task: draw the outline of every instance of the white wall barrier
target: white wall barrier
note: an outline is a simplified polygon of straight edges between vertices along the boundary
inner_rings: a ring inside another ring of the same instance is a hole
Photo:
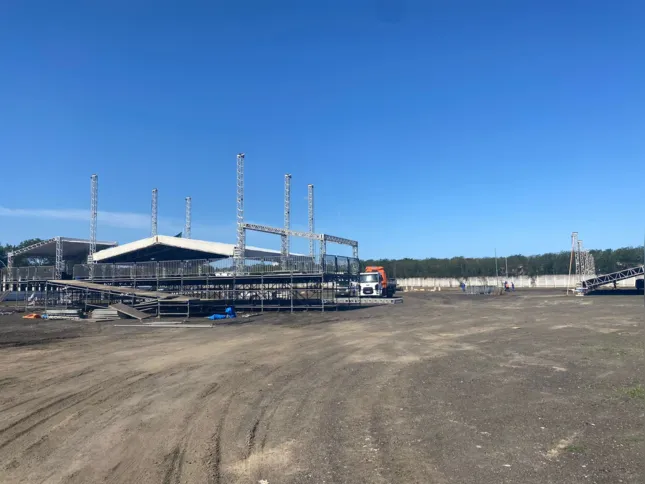
[[[505,279],[509,284],[514,283],[516,288],[560,288],[575,287],[577,281],[575,276],[557,274],[555,275],[542,275],[534,277],[524,276],[506,278],[502,276],[498,278],[492,277],[471,277],[466,279],[448,278],[397,278],[397,284],[400,289],[407,290],[423,289],[425,290],[459,288],[462,281],[469,285],[491,285],[502,284]],[[617,287],[624,288],[635,288],[635,278],[631,278],[620,281],[617,281]],[[609,283],[603,288],[612,288],[613,284]]]

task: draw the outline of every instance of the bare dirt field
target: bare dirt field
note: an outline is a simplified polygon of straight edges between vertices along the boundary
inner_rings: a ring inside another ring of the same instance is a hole
[[[458,294],[408,294],[403,305],[321,314],[268,314],[207,329],[119,328],[109,323],[31,321],[0,315],[0,483],[259,483],[645,483],[645,314],[642,297],[606,296],[579,298],[531,292],[494,297],[475,297]]]

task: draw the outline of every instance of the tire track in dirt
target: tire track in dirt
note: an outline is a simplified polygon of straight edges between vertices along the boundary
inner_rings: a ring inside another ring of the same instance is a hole
[[[346,347],[336,347],[326,355],[319,357],[311,357],[309,352],[303,351],[309,357],[303,361],[290,362],[289,368],[301,366],[298,371],[271,379],[263,378],[262,381],[270,381],[273,388],[282,385],[279,390],[269,394],[264,393],[253,401],[245,405],[248,409],[260,409],[255,416],[248,415],[240,417],[242,424],[236,434],[240,437],[244,435],[246,440],[244,448],[240,457],[233,458],[234,466],[237,470],[232,470],[233,474],[225,473],[220,453],[218,473],[214,483],[232,480],[236,482],[256,481],[257,473],[261,472],[261,477],[266,478],[266,474],[276,471],[272,463],[267,463],[262,457],[254,458],[256,452],[262,454],[271,434],[270,430],[277,411],[284,410],[284,401],[297,387],[299,391],[293,396],[299,400],[296,410],[290,409],[289,413],[291,417],[284,417],[289,421],[303,409],[304,401],[308,401],[311,394],[318,390],[324,393],[325,391],[319,384],[319,379],[311,377],[312,373],[328,374],[330,368],[349,357],[358,350],[347,351]],[[242,429],[244,422],[251,422],[251,426],[246,433]],[[277,442],[278,447],[287,444],[287,442]],[[313,342],[312,347],[318,344]]]
[[[39,397],[33,397],[14,403],[2,408],[0,408],[0,413],[2,413],[17,407],[33,401],[37,399]]]
[[[232,394],[227,400],[224,406],[214,434],[214,446],[212,468],[212,478],[213,476],[212,484],[220,484],[221,480],[221,466],[222,450],[221,445],[222,433],[226,417],[235,394]]]
[[[316,359],[295,373],[285,375],[286,380],[279,391],[271,393],[268,397],[264,394],[258,397],[251,406],[251,408],[260,408],[258,415],[254,418],[252,426],[248,433],[246,451],[243,458],[248,459],[253,451],[259,426],[265,421],[269,422],[272,417],[287,393],[298,379],[307,374],[312,368],[321,366],[339,353],[337,352],[320,359]],[[269,423],[266,423],[264,436],[262,439],[261,448],[263,449],[266,442],[267,434],[269,427]],[[347,356],[342,354],[339,360],[341,360]]]
[[[121,379],[90,400],[86,400],[81,408],[76,407],[63,418],[69,422],[63,427],[59,427],[55,420],[52,428],[39,441],[22,451],[22,461],[32,462],[32,469],[36,461],[33,460],[34,452],[38,452],[42,442],[47,444],[41,452],[51,453],[72,436],[81,442],[88,427],[104,421],[103,426],[99,427],[98,432],[108,429],[116,414],[122,419],[133,415],[138,416],[146,408],[155,403],[152,395],[156,390],[160,382],[164,382],[165,389],[175,385],[183,385],[185,381],[177,378],[178,373],[176,366],[157,372],[139,372],[126,379]],[[104,466],[103,480],[107,482],[135,482],[140,476],[138,466],[141,462],[133,461],[127,454],[123,459],[112,463],[111,467]],[[172,482],[179,482],[183,467],[184,451],[180,444],[169,454],[161,457],[164,466],[171,466],[159,478],[158,482],[167,477]],[[96,480],[95,470],[89,462],[77,470],[73,477],[66,475],[66,482],[87,482]],[[133,395],[138,395],[134,407],[122,405]],[[147,449],[146,454],[155,454],[156,444]],[[190,412],[186,417],[186,422],[190,421]],[[173,458],[175,450],[179,453]],[[107,415],[107,420],[103,417]]]
[[[262,413],[258,418],[258,425],[260,420],[265,421],[263,435],[261,440],[260,449],[264,450],[271,427],[271,423],[275,415],[276,411],[280,408],[279,404],[283,401],[287,393],[297,381],[297,379],[302,380],[305,376],[310,374],[310,370],[316,368],[327,369],[327,367],[336,364],[350,356],[354,351],[346,353],[340,351],[340,349],[321,360],[316,360],[295,375],[285,385],[277,397],[270,403],[272,404],[266,416]],[[302,397],[293,415],[298,415],[304,408],[309,397],[316,387],[310,383],[314,381],[309,379]],[[256,424],[256,432],[258,426]]]
[[[0,435],[11,434],[8,439],[0,444],[0,451],[13,442],[54,417],[88,400],[104,391],[114,391],[112,386],[125,378],[121,375],[91,386],[87,389],[56,399],[32,412],[0,430]],[[125,379],[135,378],[141,375],[141,372],[129,372]]]
[[[379,448],[373,445],[370,429],[370,422],[373,416],[371,409],[374,402],[378,400],[381,388],[387,385],[390,380],[396,378],[398,365],[382,363],[365,362],[352,364],[341,369],[330,385],[331,391],[326,394],[322,403],[321,415],[317,435],[317,440],[313,443],[316,447],[325,449],[325,459],[316,463],[320,473],[327,467],[331,482],[425,482],[396,479],[389,481],[382,476],[382,465],[375,462]],[[315,454],[312,448],[309,454]]]
[[[189,425],[187,430],[183,432],[183,436],[172,452],[166,456],[164,464],[167,468],[164,475],[163,484],[179,484],[182,478],[183,466],[186,453],[191,444],[192,439],[195,429],[201,425],[201,418],[208,410],[210,400],[216,397],[221,387],[220,382],[214,382],[209,384],[197,394],[196,402],[193,403],[192,408],[184,417],[184,421]],[[221,442],[217,451],[218,455],[221,454]]]
[[[167,468],[163,480],[163,484],[179,484],[180,482],[185,453],[185,451],[178,444],[171,453],[167,455],[164,464]]]
[[[209,440],[213,450],[208,454],[212,456],[211,462],[206,462],[210,469],[209,476],[209,484],[220,484],[222,477],[222,435],[227,416],[234,398],[240,393],[241,385],[238,384],[233,392],[226,400],[222,407],[220,417],[214,432]],[[277,365],[268,371],[252,380],[244,383],[247,384],[255,384],[257,381],[265,379],[281,369],[283,365]],[[222,385],[229,383],[234,384],[237,377],[238,376],[234,374],[227,379]],[[255,366],[249,374],[249,376],[253,375],[257,375],[262,366]]]

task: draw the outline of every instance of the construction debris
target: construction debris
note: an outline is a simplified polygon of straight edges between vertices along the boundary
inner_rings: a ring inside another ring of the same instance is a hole
[[[81,314],[80,310],[58,310],[52,309],[49,310],[41,316],[43,319],[62,320],[77,320],[81,319]]]
[[[106,308],[108,309],[95,309],[90,312],[90,319],[100,321],[113,320],[120,319],[117,309]]]

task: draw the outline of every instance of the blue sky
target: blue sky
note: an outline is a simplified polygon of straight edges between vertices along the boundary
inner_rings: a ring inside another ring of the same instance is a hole
[[[99,174],[99,239],[126,242],[149,235],[150,189],[159,188],[160,232],[173,235],[183,228],[184,196],[193,198],[193,237],[226,242],[235,241],[235,154],[246,152],[246,212],[248,221],[281,226],[284,172],[293,174],[292,227],[305,229],[307,183],[316,186],[316,229],[360,241],[362,257],[437,257],[524,253],[567,250],[571,231],[578,230],[587,247],[603,248],[642,244],[645,110],[645,2],[545,1],[258,1],[218,2],[130,0],[71,1],[12,1],[0,3],[0,241],[14,243],[29,237],[88,236],[90,174]],[[279,248],[277,237],[250,235],[250,244]],[[344,247],[330,247],[330,252],[348,254]],[[294,249],[305,249],[306,241],[294,241]]]

